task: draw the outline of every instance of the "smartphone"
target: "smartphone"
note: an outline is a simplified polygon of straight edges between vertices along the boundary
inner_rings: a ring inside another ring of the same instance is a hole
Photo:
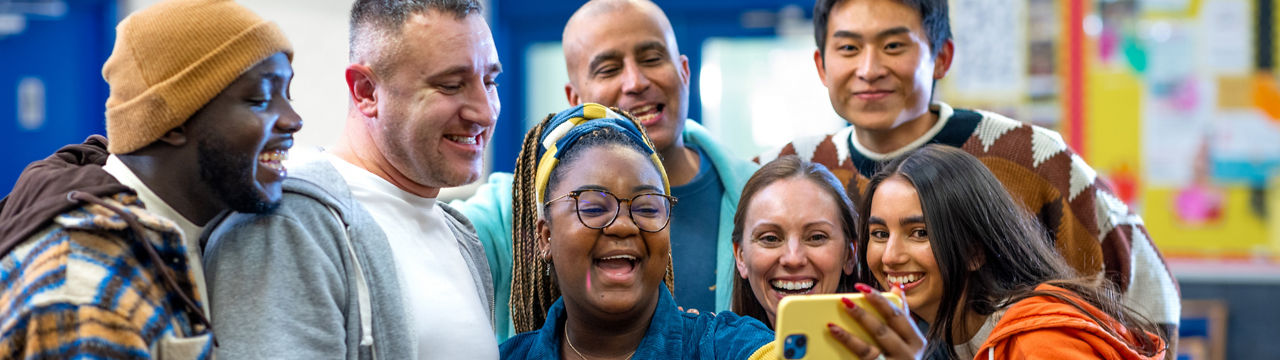
[[[846,310],[841,298],[848,298],[861,308],[870,311],[872,315],[883,321],[884,317],[877,312],[861,293],[843,293],[841,294],[795,295],[785,297],[781,300],[777,314],[776,335],[776,342],[782,345],[783,358],[788,359],[847,359],[856,357],[851,351],[830,334],[826,324],[833,322],[869,344],[877,344],[872,337]],[[896,294],[885,292],[880,293],[892,303],[900,307],[902,301]]]

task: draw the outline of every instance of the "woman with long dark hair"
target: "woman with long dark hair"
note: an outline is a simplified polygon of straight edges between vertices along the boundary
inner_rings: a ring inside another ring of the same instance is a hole
[[[1043,229],[1008,193],[983,164],[969,154],[952,147],[931,145],[908,153],[892,161],[871,178],[860,207],[857,253],[859,277],[882,289],[902,287],[914,315],[929,324],[930,354],[947,353],[953,358],[1022,358],[1051,353],[1056,358],[1152,359],[1163,357],[1166,348],[1157,327],[1123,306],[1110,286],[1095,279],[1078,276],[1052,247]]]

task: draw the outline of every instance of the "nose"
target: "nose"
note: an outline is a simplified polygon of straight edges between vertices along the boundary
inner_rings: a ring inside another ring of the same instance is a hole
[[[778,261],[785,267],[791,267],[791,268],[803,266],[806,262],[805,246],[797,239],[788,239],[787,244],[783,250],[784,252]]]
[[[615,237],[624,238],[638,234],[640,231],[631,216],[628,204],[623,203],[619,203],[617,212],[614,221],[603,229],[604,233]]]
[[[872,50],[863,53],[861,61],[856,72],[856,76],[861,80],[868,82],[873,82],[888,75],[887,68],[883,65],[879,52]]]
[[[624,93],[633,95],[642,93],[648,89],[652,83],[636,63],[632,59],[625,62],[622,77],[622,89]]]
[[[904,264],[909,260],[903,244],[895,235],[888,240],[884,246],[884,251],[881,255],[881,262],[886,265],[899,265]]]
[[[480,78],[478,86],[471,86],[468,92],[461,110],[461,117],[465,120],[476,124],[483,127],[490,127],[495,124],[500,110],[500,102],[497,90],[486,86],[484,80]]]
[[[294,133],[300,130],[303,124],[302,120],[299,114],[295,111],[290,102],[286,100],[287,101],[283,101],[283,108],[280,112],[280,116],[275,122],[274,126],[277,131],[284,133]]]

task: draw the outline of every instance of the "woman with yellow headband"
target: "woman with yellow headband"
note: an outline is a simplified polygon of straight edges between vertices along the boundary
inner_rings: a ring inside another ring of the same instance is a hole
[[[547,118],[527,134],[516,167],[513,206],[514,264],[510,303],[517,335],[500,346],[503,359],[744,359],[773,339],[774,333],[757,320],[728,313],[691,314],[678,310],[670,291],[672,275],[668,224],[672,206],[677,205],[670,192],[664,169],[642,128],[632,119],[597,104],[583,104]]]

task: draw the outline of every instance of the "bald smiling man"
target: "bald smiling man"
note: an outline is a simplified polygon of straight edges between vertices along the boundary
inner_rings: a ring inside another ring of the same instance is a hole
[[[733,259],[731,236],[733,217],[742,187],[757,167],[748,160],[735,158],[699,124],[687,118],[690,71],[687,58],[679,51],[670,22],[664,12],[652,2],[639,0],[599,0],[588,2],[575,12],[565,27],[562,40],[569,78],[564,90],[570,105],[592,102],[620,108],[633,114],[642,122],[660,154],[672,184],[672,193],[680,200],[673,210],[670,230],[676,280],[675,302],[684,308],[705,311],[727,311],[730,305]],[[508,173],[495,173],[473,198],[457,204],[474,224],[488,255],[497,296],[498,337],[500,341],[512,335],[509,312],[511,269],[511,204],[512,176]]]

